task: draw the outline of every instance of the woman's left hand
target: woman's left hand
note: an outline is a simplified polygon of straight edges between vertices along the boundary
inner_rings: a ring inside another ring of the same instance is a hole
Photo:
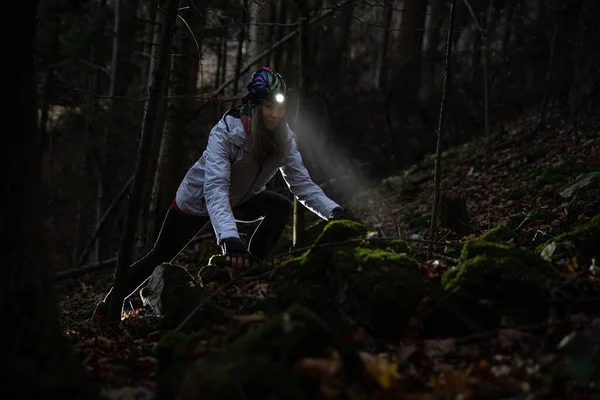
[[[238,271],[250,268],[250,254],[244,245],[242,241],[238,238],[225,238],[222,242],[223,255],[225,255],[225,259],[228,265],[230,265],[234,270]]]

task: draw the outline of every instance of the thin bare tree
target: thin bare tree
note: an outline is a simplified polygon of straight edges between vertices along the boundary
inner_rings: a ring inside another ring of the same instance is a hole
[[[449,20],[447,33],[444,78],[437,133],[437,139],[435,165],[434,182],[435,186],[433,208],[430,229],[430,240],[433,240],[436,233],[440,192],[442,140],[442,131],[444,123],[446,108],[446,104],[448,88],[448,83],[450,79],[450,68],[452,60],[452,35],[454,24],[454,18],[455,0],[451,0],[449,14]],[[427,257],[431,258],[433,254],[433,245],[429,244],[427,253]]]
[[[301,17],[299,41],[299,66],[298,71],[299,73],[298,88],[300,95],[297,103],[296,120],[296,129],[300,125],[301,120],[308,87],[307,88],[308,60],[310,49],[310,34],[309,30],[310,8],[306,0],[296,0],[300,11]],[[293,246],[296,246],[301,239],[305,228],[305,221],[304,206],[294,197],[293,224]],[[301,148],[301,142],[297,145]]]

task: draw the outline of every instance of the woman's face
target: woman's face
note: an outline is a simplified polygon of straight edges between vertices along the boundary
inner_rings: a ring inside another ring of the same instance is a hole
[[[285,105],[278,104],[274,102],[264,102],[261,108],[261,114],[265,127],[269,130],[273,130],[277,127],[281,120],[285,116],[286,110]]]

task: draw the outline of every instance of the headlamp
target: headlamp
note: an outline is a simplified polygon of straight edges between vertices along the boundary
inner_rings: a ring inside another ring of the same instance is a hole
[[[285,97],[284,95],[280,93],[276,93],[274,97],[275,101],[278,103],[283,103],[285,101]]]

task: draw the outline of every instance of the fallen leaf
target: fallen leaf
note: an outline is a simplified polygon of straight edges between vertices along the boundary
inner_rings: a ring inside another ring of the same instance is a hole
[[[394,382],[400,379],[400,376],[397,370],[397,364],[391,362],[385,358],[375,356],[366,352],[359,352],[360,356],[370,377],[377,382],[382,389],[387,390],[392,386]]]
[[[567,262],[567,266],[570,272],[575,272],[578,268],[578,264],[577,260],[575,256],[572,257],[568,258],[567,257],[566,264]]]

